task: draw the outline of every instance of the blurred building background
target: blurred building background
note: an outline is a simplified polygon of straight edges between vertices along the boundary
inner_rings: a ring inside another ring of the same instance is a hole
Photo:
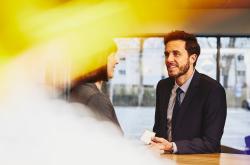
[[[116,69],[114,78],[110,83],[110,96],[116,106],[155,106],[155,90],[158,81],[163,78],[168,77],[165,65],[163,37],[139,37],[137,38],[120,38],[116,39],[117,44],[119,49],[118,54],[120,58],[120,62]],[[249,86],[250,84],[250,67],[246,64],[250,64],[250,39],[248,36],[244,37],[227,37],[215,36],[213,37],[209,36],[207,37],[204,36],[198,37],[198,41],[201,47],[201,51],[196,68],[199,72],[207,75],[220,82],[226,90],[228,107],[233,108],[239,108],[243,106],[245,101],[249,98],[250,94]]]

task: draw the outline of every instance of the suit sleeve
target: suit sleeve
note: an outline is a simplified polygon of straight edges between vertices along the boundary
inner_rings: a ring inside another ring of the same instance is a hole
[[[156,134],[156,136],[159,136],[160,128],[160,114],[159,109],[160,111],[159,106],[159,91],[160,81],[157,85],[156,92],[156,99],[155,114],[155,119],[154,123],[153,130]]]
[[[203,153],[213,153],[220,152],[220,141],[223,133],[226,117],[227,112],[226,97],[225,91],[223,87],[219,85],[216,85],[218,86],[213,88],[208,96],[204,109],[203,123],[202,127],[201,136],[199,137],[188,140],[183,140],[177,141],[175,142],[177,147],[177,153],[182,154]]]

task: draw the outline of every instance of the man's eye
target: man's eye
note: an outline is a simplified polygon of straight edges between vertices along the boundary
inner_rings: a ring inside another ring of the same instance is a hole
[[[173,55],[175,56],[179,56],[180,54],[180,52],[178,51],[173,51]]]
[[[166,58],[167,57],[169,56],[169,52],[164,51],[166,52],[164,52]]]

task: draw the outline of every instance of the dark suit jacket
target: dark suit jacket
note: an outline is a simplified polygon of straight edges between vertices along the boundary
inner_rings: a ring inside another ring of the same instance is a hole
[[[177,147],[178,153],[182,154],[187,153],[207,153],[220,152],[220,141],[223,133],[226,117],[227,110],[225,90],[218,82],[207,76],[199,73],[195,71],[194,75],[183,101],[181,105],[181,108],[176,121],[176,126],[172,133],[173,142],[175,142]],[[167,113],[168,105],[172,89],[175,83],[174,79],[168,78],[162,80],[158,82],[156,93],[156,99],[155,122],[153,129],[157,136],[167,139]]]
[[[103,93],[98,89],[94,83],[84,83],[77,86],[72,89],[69,96],[69,100],[72,102],[76,102],[81,103],[87,106],[93,111],[96,116],[97,119],[106,121],[110,121],[113,123],[122,131],[116,116],[114,108],[109,98]]]

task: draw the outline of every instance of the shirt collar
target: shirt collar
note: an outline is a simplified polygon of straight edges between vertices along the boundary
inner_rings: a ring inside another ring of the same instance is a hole
[[[194,70],[192,74],[188,80],[181,86],[180,87],[184,93],[186,93],[190,84],[194,74],[195,70]],[[179,87],[175,81],[175,88],[177,89]]]

